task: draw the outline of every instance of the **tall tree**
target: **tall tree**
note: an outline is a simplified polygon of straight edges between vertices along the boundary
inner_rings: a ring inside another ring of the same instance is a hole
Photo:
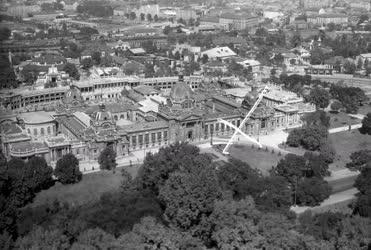
[[[52,177],[53,171],[52,167],[47,165],[47,164],[44,158],[35,156],[30,159],[29,160],[25,165],[26,174],[29,179],[32,183],[33,188],[35,192],[37,192],[43,189],[49,188],[53,183]]]
[[[149,190],[153,192],[157,195],[160,186],[164,185],[170,174],[176,171],[182,170],[186,172],[189,172],[191,168],[197,168],[202,169],[211,164],[211,159],[205,155],[200,153],[199,147],[186,143],[177,143],[176,143],[164,148],[160,148],[159,152],[155,154],[148,153],[141,167],[138,172],[138,183],[141,189]]]
[[[311,102],[316,105],[317,108],[321,108],[322,109],[326,108],[329,104],[330,100],[330,96],[327,90],[317,87],[310,91],[309,99],[310,101]]]
[[[181,232],[173,228],[168,228],[156,221],[156,219],[152,217],[143,217],[140,223],[136,224],[131,232],[125,234],[118,238],[118,244],[121,248],[126,249],[145,249],[149,248],[154,249],[201,249],[202,245],[200,241],[194,238],[187,232]]]
[[[329,197],[331,193],[331,188],[326,181],[325,182],[322,178],[314,177],[312,178],[305,178],[300,181],[299,181],[295,195],[296,204],[298,204],[304,206],[315,206],[319,205],[322,201]]]
[[[67,249],[71,246],[68,239],[67,236],[62,233],[61,230],[46,230],[41,227],[37,227],[32,230],[29,234],[23,237],[18,239],[15,244],[17,249]]]
[[[98,163],[99,163],[101,169],[112,170],[114,170],[115,169],[117,165],[116,160],[116,153],[111,146],[107,146],[100,154],[98,159]]]
[[[370,112],[363,118],[362,122],[362,126],[360,130],[362,133],[366,134],[371,135],[371,112]]]
[[[57,179],[63,184],[69,184],[79,182],[82,178],[82,174],[79,169],[79,163],[77,158],[72,154],[67,154],[57,161],[56,167],[54,173]]]
[[[75,65],[71,63],[66,63],[63,69],[63,70],[76,80],[79,80],[80,76],[80,75]]]
[[[298,179],[299,179],[303,176],[303,172],[304,172],[306,168],[306,164],[305,160],[302,156],[298,156],[293,154],[287,154],[284,158],[279,161],[276,167],[272,168],[272,174],[284,177],[292,186],[296,186]]]
[[[6,27],[2,27],[1,29],[0,27],[0,41],[2,41],[6,40],[10,37],[11,33],[11,30],[10,29]]]
[[[186,230],[198,225],[203,217],[209,215],[213,209],[213,202],[221,196],[221,191],[218,184],[216,175],[215,168],[210,165],[204,168],[186,173],[178,171],[171,174],[169,178],[165,183],[165,185],[160,188],[159,197],[164,203],[166,207],[165,212],[165,217],[175,225],[180,228]]]
[[[371,150],[365,149],[364,150],[360,150],[352,153],[350,156],[351,162],[346,164],[346,167],[352,170],[354,170],[361,171],[370,161],[371,163]]]
[[[98,65],[101,63],[101,53],[99,51],[95,51],[91,56],[91,58],[97,66]]]
[[[97,228],[95,229],[89,229],[83,232],[77,237],[77,241],[71,246],[71,250],[86,249],[111,249],[117,247],[115,237],[112,235],[107,233],[101,229]]]

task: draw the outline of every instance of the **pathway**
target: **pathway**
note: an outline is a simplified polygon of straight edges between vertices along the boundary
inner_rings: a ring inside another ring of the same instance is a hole
[[[322,202],[319,206],[312,207],[304,206],[294,206],[289,209],[297,214],[300,214],[306,211],[306,210],[310,210],[314,212],[323,212],[327,210],[331,210],[337,204],[348,202],[349,202],[355,198],[357,193],[358,193],[358,189],[354,188],[330,195],[330,197]]]

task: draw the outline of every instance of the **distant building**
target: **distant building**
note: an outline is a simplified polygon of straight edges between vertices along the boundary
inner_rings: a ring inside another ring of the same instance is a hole
[[[348,16],[344,14],[330,13],[324,13],[326,14],[321,14],[309,16],[307,18],[307,22],[316,25],[322,25],[320,26],[326,25],[330,23],[339,24],[343,24],[348,23]]]
[[[28,14],[36,13],[41,11],[41,7],[38,5],[15,5],[17,6],[12,6],[7,8],[6,14],[17,17],[27,17],[30,15]]]
[[[371,11],[371,3],[370,1],[360,0],[353,0],[349,2],[350,8],[355,9],[359,9],[364,10]]]
[[[234,51],[229,48],[230,47],[224,46],[226,47],[218,47],[214,48],[204,51],[201,53],[201,57],[205,55],[207,55],[209,59],[227,59],[237,55]]]
[[[226,30],[242,30],[252,28],[258,26],[260,20],[258,16],[253,16],[245,14],[244,15],[240,14],[236,14],[229,13],[225,14],[222,14],[219,19],[219,22],[222,27]]]
[[[333,2],[333,0],[300,0],[300,6],[303,8],[307,9],[316,8],[320,9],[321,8],[330,7]]]
[[[188,8],[181,8],[176,10],[176,19],[184,19],[187,23],[190,18],[195,19],[198,17],[196,11],[194,9]]]

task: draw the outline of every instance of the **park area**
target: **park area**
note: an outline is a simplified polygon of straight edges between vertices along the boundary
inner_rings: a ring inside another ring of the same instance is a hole
[[[330,139],[333,146],[336,152],[337,156],[334,162],[332,167],[344,167],[347,162],[351,161],[349,157],[351,153],[361,150],[365,150],[367,149],[371,150],[371,135],[365,135],[361,134],[358,130],[354,130],[350,131],[342,132],[330,134]]]
[[[260,170],[264,175],[267,175],[269,171],[272,167],[277,165],[278,161],[284,156],[280,154],[279,155],[276,149],[273,154],[271,150],[266,151],[266,149],[259,149],[255,146],[253,149],[250,145],[246,145],[236,144],[231,147],[229,151],[231,157],[238,159],[249,164],[253,168]]]
[[[336,113],[332,113],[328,112],[327,114],[329,115],[330,119],[330,129],[333,128],[335,128],[347,126],[361,123],[362,122],[361,120],[354,117],[352,117],[347,114],[342,112]]]
[[[101,171],[93,173],[83,175],[83,179],[79,183],[73,184],[63,185],[58,182],[53,186],[47,190],[44,190],[37,194],[34,200],[30,205],[32,208],[39,205],[51,203],[56,200],[63,203],[67,203],[72,206],[77,206],[85,204],[94,202],[100,199],[100,198],[103,193],[117,191],[121,184],[123,179],[121,171],[122,168],[117,168],[115,172],[111,171]],[[133,176],[135,176],[139,167],[137,166],[124,168]]]

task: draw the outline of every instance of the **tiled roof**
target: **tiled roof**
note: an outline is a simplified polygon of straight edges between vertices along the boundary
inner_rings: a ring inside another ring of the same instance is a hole
[[[155,129],[159,129],[166,128],[169,126],[168,122],[164,121],[157,121],[153,122],[146,122],[136,123],[129,125],[121,126],[120,129],[125,131],[129,133],[131,132],[144,131]]]

